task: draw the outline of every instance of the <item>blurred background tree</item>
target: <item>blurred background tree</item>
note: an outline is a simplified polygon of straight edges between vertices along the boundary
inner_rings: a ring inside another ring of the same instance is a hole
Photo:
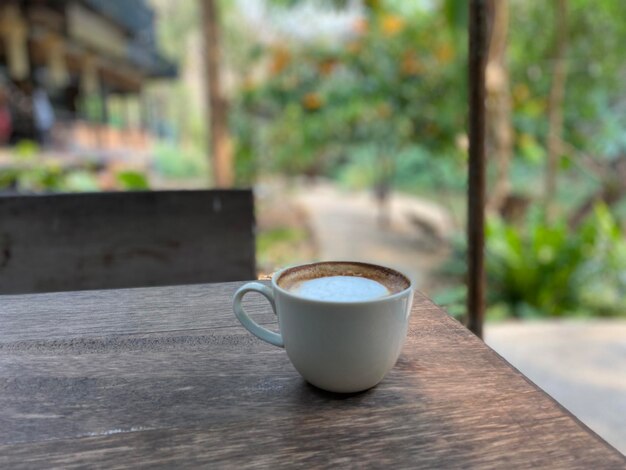
[[[305,2],[307,1],[261,1],[264,22],[251,27],[242,11],[254,2],[223,2],[225,84],[231,104],[229,118],[234,156],[234,177],[237,185],[250,185],[269,175],[325,177],[344,187],[370,190],[379,202],[381,223],[385,224],[386,199],[392,190],[430,197],[447,206],[455,216],[457,231],[463,229],[466,176],[466,45],[467,1],[405,2],[389,0]],[[619,1],[601,0],[591,9],[581,0],[559,0],[549,5],[514,0],[489,2],[491,41],[487,65],[489,182],[488,205],[490,220],[488,251],[490,275],[494,286],[492,305],[518,316],[531,311],[552,314],[582,310],[592,296],[580,283],[591,264],[608,272],[623,273],[625,266],[597,252],[621,252],[626,214],[626,157],[623,131],[625,51],[617,46],[626,38],[626,28],[619,18]],[[348,17],[335,31],[299,32],[280,25],[280,18],[299,18],[303,11]],[[444,269],[445,286],[462,284],[461,277],[464,250],[460,243]],[[607,285],[605,298],[617,298],[626,294],[624,275],[615,275]],[[462,305],[463,289],[441,291],[453,310]],[[605,306],[601,312],[619,312]]]
[[[463,0],[199,0],[195,1],[149,0],[156,13],[160,47],[179,68],[179,80],[154,82],[144,89],[156,111],[158,141],[152,148],[151,173],[142,179],[118,167],[104,175],[85,158],[79,167],[63,168],[33,158],[32,144],[20,144],[12,150],[18,165],[0,171],[2,186],[23,191],[116,189],[156,187],[205,187],[214,184],[262,187],[267,180],[325,181],[337,187],[368,192],[378,202],[381,227],[387,227],[390,194],[405,193],[438,203],[452,215],[454,228],[436,243],[450,248],[451,255],[437,280],[442,302],[462,314],[464,255],[464,237],[467,163],[467,2]],[[494,314],[520,316],[577,312],[619,314],[626,296],[626,262],[623,256],[626,221],[626,72],[626,25],[622,20],[622,4],[616,0],[597,0],[592,8],[584,0],[556,0],[548,4],[518,0],[489,0],[491,42],[487,61],[488,234],[487,254]],[[207,93],[205,58],[212,45],[220,45],[212,54],[213,85],[219,77],[218,98]],[[290,231],[281,226],[265,241],[288,236],[301,242],[307,230]],[[111,123],[122,122],[124,111],[110,103]],[[208,115],[219,124],[211,132],[206,124]],[[589,273],[606,273],[601,284]],[[220,30],[212,40],[205,33]]]

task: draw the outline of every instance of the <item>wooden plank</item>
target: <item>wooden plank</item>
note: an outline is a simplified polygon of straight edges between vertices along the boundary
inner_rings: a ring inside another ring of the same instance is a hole
[[[214,302],[213,298],[231,298],[241,283],[221,283],[208,285],[171,286],[167,287],[75,292],[25,295],[0,296],[0,342],[10,341],[49,340],[68,338],[87,338],[109,335],[176,331],[237,326],[237,322],[229,305]],[[246,308],[258,322],[276,322],[268,303],[255,302],[255,294],[249,294],[244,300]]]
[[[252,193],[248,190],[227,191],[171,191],[0,197],[0,294],[167,285],[239,280],[255,277],[254,252],[254,222]]]
[[[232,312],[232,306],[223,299],[231,299],[241,282],[231,282],[206,285],[169,286],[156,288],[143,288],[76,292],[2,296],[0,300],[0,343],[8,341],[53,340],[68,338],[86,338],[120,334],[132,334],[229,327],[240,326]],[[259,295],[249,294],[244,298],[244,306],[259,323],[275,323],[275,317],[269,306]],[[426,297],[417,294],[415,302],[421,309],[435,308]]]
[[[378,387],[361,394],[344,396],[327,393],[305,384],[290,364],[283,350],[259,341],[237,325],[230,306],[232,292],[240,283],[102,292],[95,298],[86,293],[7,296],[9,309],[0,308],[0,325],[9,319],[10,331],[0,336],[0,468],[92,467],[125,468],[130,466],[169,467],[189,466],[318,468],[323,467],[500,468],[504,466],[558,468],[624,468],[626,460],[521,375],[472,334],[419,294],[413,310],[409,335],[398,364]],[[67,331],[51,340],[33,320],[60,314]],[[93,319],[112,316],[101,332],[84,329],[89,317],[81,312],[89,304]],[[251,295],[249,301],[258,314],[271,321],[266,300]],[[150,308],[127,308],[125,304],[141,305],[141,298],[150,300]],[[39,297],[56,304],[55,311],[48,311]],[[144,323],[151,317],[162,317],[154,324]],[[172,298],[185,300],[182,309]],[[74,305],[82,301],[78,314]]]
[[[224,303],[222,299],[231,299],[241,282],[226,282],[224,283],[128,289],[73,292],[25,295],[9,295],[0,297],[0,342],[30,341],[44,339],[48,341],[66,338],[87,338],[112,335],[151,333],[240,326],[232,313],[232,307]],[[244,298],[244,306],[255,320],[261,323],[276,323],[276,318],[269,306],[259,295],[249,294]],[[421,309],[437,308],[425,297],[417,294],[414,303]]]

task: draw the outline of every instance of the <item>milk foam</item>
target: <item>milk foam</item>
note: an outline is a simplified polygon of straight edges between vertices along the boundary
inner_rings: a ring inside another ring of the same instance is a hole
[[[369,300],[389,295],[390,291],[383,284],[368,278],[353,276],[327,276],[303,281],[297,285],[290,289],[290,291],[302,297],[312,299],[330,301],[362,301]]]

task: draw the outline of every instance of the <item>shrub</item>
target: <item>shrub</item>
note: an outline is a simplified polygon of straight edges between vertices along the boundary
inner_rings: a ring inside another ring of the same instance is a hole
[[[606,206],[598,205],[591,216],[579,228],[571,229],[564,220],[553,224],[545,224],[539,210],[532,210],[524,229],[506,223],[499,219],[490,219],[487,229],[487,248],[486,263],[489,282],[489,303],[496,308],[505,306],[513,317],[560,316],[568,314],[582,314],[615,315],[626,312],[626,246],[619,228]]]
[[[208,170],[207,159],[199,149],[193,148],[184,148],[162,143],[156,146],[154,152],[154,162],[155,170],[163,176],[177,178],[189,178],[205,176]]]
[[[507,223],[498,217],[488,220],[486,236],[486,255],[488,319],[499,319],[508,317],[523,318],[581,315],[611,316],[626,315],[626,242],[618,224],[605,205],[598,205],[590,216],[576,229],[570,228],[564,220],[547,225],[540,209],[536,207],[532,208],[525,223],[521,226]],[[453,316],[462,317],[465,311],[466,238],[459,236],[452,240],[453,254],[441,269],[441,274],[448,279],[456,279],[453,287],[449,287],[434,295],[434,300],[445,306]]]

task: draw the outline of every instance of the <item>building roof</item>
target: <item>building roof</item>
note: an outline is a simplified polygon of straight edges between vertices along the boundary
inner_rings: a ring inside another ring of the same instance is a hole
[[[161,55],[157,47],[154,23],[154,10],[143,0],[82,0],[82,3],[95,12],[106,18],[120,27],[128,34],[130,46],[128,52],[128,58],[139,67],[147,72],[150,77],[174,77],[177,73],[177,67]]]

